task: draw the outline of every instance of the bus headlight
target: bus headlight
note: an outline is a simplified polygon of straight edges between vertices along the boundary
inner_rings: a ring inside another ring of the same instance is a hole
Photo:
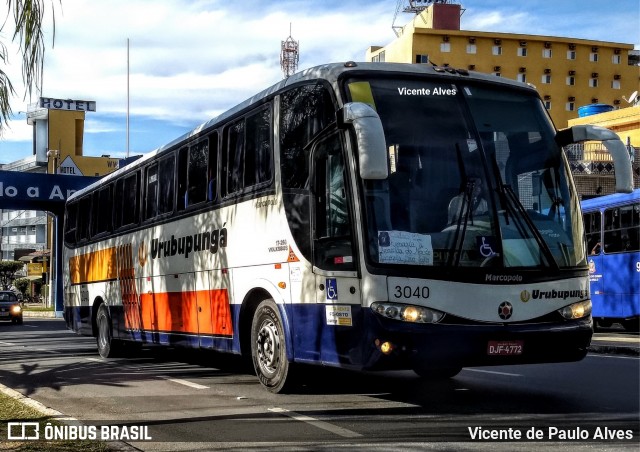
[[[563,308],[557,311],[567,320],[579,319],[590,315],[592,310],[592,304],[590,300],[587,300],[572,304]]]
[[[406,305],[390,303],[375,302],[371,304],[371,309],[376,313],[384,317],[412,323],[438,323],[443,317],[445,313],[431,309],[423,307],[411,305]]]

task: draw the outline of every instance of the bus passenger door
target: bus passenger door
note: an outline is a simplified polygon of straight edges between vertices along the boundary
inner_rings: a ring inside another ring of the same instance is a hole
[[[357,321],[360,310],[360,282],[356,271],[352,221],[349,202],[345,162],[339,135],[335,133],[318,142],[312,151],[313,171],[312,181],[314,198],[312,211],[313,237],[313,257],[317,313],[315,321],[318,336],[314,342],[316,349],[307,351],[314,353],[322,362],[340,362],[346,359],[356,335]]]

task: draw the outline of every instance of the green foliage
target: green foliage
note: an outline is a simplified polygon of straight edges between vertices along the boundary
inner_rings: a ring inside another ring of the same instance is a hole
[[[11,35],[11,41],[17,43],[22,57],[22,76],[25,87],[25,97],[32,94],[34,86],[37,90],[41,86],[45,47],[42,29],[46,0],[6,0],[7,12],[4,20],[0,16],[0,39]],[[0,133],[4,128],[12,113],[10,99],[16,92],[7,74],[0,68]],[[6,44],[0,41],[0,62],[3,67],[8,66],[9,62],[8,58],[9,54]],[[54,38],[55,36],[55,15],[53,0],[50,0],[54,26]]]
[[[7,290],[11,285],[15,279],[15,273],[20,270],[24,267],[24,263],[17,261],[0,261],[0,285],[3,290]]]
[[[23,296],[26,294],[27,290],[30,286],[30,282],[29,280],[25,278],[21,278],[14,281],[14,284],[17,289],[23,294]]]

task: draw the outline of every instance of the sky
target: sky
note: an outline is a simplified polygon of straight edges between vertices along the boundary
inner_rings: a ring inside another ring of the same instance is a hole
[[[91,100],[96,102],[96,112],[85,113],[84,155],[123,158],[126,153],[127,73],[127,38],[129,42],[130,155],[144,154],[178,137],[282,79],[279,59],[281,42],[291,34],[300,44],[299,70],[325,63],[351,60],[363,61],[368,46],[389,44],[395,37],[392,26],[398,0],[285,0],[281,1],[255,0],[49,0],[44,32],[46,45],[42,91],[28,98],[21,82],[21,58],[7,28],[0,35],[0,39],[8,48],[9,64],[0,66],[9,76],[18,94],[10,101],[14,113],[0,139],[0,164],[32,156],[32,127],[27,124],[25,111],[39,96],[63,99]],[[463,30],[547,35],[626,43],[640,50],[640,1],[636,0],[458,0],[465,10],[460,21]],[[411,20],[411,15],[399,13],[395,25],[402,25]],[[52,11],[55,15],[55,40],[52,16]]]

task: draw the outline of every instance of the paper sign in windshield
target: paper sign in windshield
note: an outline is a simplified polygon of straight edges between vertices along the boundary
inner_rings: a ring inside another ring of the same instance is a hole
[[[431,240],[431,236],[427,235],[402,231],[379,231],[378,236],[378,240],[379,262],[393,264],[424,265],[433,265],[433,250]]]

